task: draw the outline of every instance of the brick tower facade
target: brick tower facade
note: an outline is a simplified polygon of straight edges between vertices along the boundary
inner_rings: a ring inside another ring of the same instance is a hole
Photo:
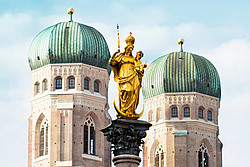
[[[110,119],[108,112],[107,104],[109,76],[106,69],[78,63],[79,64],[64,64],[48,65],[39,69],[32,71],[33,97],[31,101],[32,109],[32,113],[29,119],[29,167],[52,166],[50,167],[61,166],[67,167],[76,166],[110,166],[110,145],[99,130],[103,128],[109,123]]]
[[[218,120],[221,92],[220,79],[217,71],[213,64],[205,58],[201,56],[183,51],[181,46],[181,51],[168,54],[156,59],[146,70],[143,82],[143,88],[144,102],[146,114],[146,120],[153,124],[147,132],[147,137],[143,149],[143,166],[146,167],[222,167],[222,144],[219,138],[219,131]]]
[[[146,120],[153,124],[153,125],[147,133],[147,138],[144,145],[143,152],[143,167],[150,167],[169,167],[222,167],[222,144],[218,137],[219,134],[218,119],[219,99],[217,98],[198,93],[173,93],[171,94],[164,94],[145,100],[144,103],[146,110]],[[208,115],[211,111],[212,115]]]

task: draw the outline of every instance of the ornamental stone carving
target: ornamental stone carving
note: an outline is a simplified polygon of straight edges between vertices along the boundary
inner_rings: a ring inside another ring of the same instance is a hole
[[[140,147],[144,142],[142,139],[146,137],[146,132],[144,131],[148,130],[151,125],[151,124],[145,121],[135,120],[117,119],[112,121],[112,123],[105,128],[101,130],[104,134],[104,136],[107,136],[107,141],[111,142],[112,145],[111,148],[115,156],[125,154],[130,154],[139,156],[140,151],[141,151]]]

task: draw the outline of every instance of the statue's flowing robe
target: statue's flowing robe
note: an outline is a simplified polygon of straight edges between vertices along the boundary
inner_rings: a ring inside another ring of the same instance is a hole
[[[121,112],[128,114],[136,114],[136,112],[135,111],[138,105],[139,101],[139,93],[141,86],[139,76],[140,74],[136,72],[135,67],[135,58],[131,55],[126,57],[124,53],[120,53],[119,55],[112,56],[109,63],[113,72],[114,72],[114,81],[118,83],[119,89],[118,87],[119,93],[119,107]]]

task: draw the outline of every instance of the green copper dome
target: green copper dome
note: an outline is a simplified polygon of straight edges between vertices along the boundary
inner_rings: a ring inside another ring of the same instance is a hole
[[[47,28],[38,34],[34,39],[31,44],[29,51],[29,64],[32,71],[48,64],[69,63],[83,63],[91,65],[98,67],[107,69],[110,75],[110,68],[108,64],[110,54],[108,46],[102,34],[92,27],[82,24],[75,22],[62,22]]]
[[[186,92],[197,92],[212,96],[219,98],[221,97],[221,92],[220,79],[218,73],[216,69],[210,61],[203,57],[198,55],[187,52],[174,52],[163,56],[157,59],[149,65],[145,72],[143,79],[142,85],[143,95],[145,99],[165,93]]]

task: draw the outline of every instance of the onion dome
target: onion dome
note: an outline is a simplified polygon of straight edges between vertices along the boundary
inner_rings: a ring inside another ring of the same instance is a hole
[[[38,34],[34,39],[31,44],[29,51],[29,55],[28,59],[31,71],[49,64],[68,63],[82,63],[102,68],[107,69],[110,75],[111,70],[108,63],[110,56],[109,48],[102,34],[92,27],[87,25],[72,21],[72,14],[74,13],[73,9],[68,11],[70,15],[70,22],[61,22],[45,29]]]
[[[181,51],[167,54],[157,59],[150,64],[147,68],[144,75],[142,83],[142,87],[144,99],[146,99],[165,93],[188,92],[197,92],[219,98],[221,97],[221,91],[220,80],[219,75],[216,69],[210,61],[203,57],[192,53],[186,52],[182,52],[182,43],[181,45]]]

